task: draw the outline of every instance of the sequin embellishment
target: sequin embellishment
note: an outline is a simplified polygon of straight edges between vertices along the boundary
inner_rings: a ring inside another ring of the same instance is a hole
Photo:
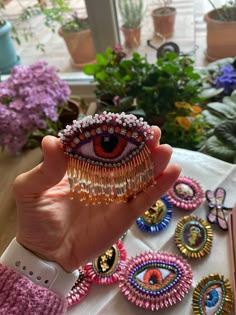
[[[126,263],[126,259],[127,255],[123,245],[122,241],[118,240],[115,244],[104,253],[98,257],[92,262],[88,263],[85,268],[89,276],[93,282],[100,284],[111,284],[117,281],[121,272],[124,267]]]
[[[233,295],[229,280],[225,280],[224,276],[217,274],[210,274],[209,276],[205,277],[199,282],[194,290],[193,294],[192,303],[194,314],[199,315],[216,315],[227,314],[231,313],[232,306],[233,302]]]
[[[190,265],[182,258],[176,255],[164,252],[153,252],[149,251],[138,255],[128,261],[126,267],[121,273],[119,285],[121,291],[129,301],[137,306],[145,309],[156,310],[166,308],[182,300],[184,296],[188,293],[192,283],[192,270]]]
[[[118,202],[124,202],[138,193],[154,182],[154,166],[150,152],[146,142],[153,137],[153,131],[149,125],[140,118],[139,119],[134,115],[122,113],[120,114],[103,112],[103,114],[97,114],[93,117],[87,116],[80,120],[76,121],[70,126],[68,125],[59,135],[63,149],[68,159],[67,173],[69,180],[72,199],[74,194],[78,194],[80,200],[90,204]]]
[[[67,296],[68,308],[80,302],[88,295],[92,282],[91,278],[88,276],[86,270],[82,266],[78,268],[79,272],[79,276],[77,280],[70,291]]]
[[[187,210],[193,210],[199,207],[203,200],[204,194],[202,188],[199,183],[195,180],[191,178],[185,177],[179,177],[173,186],[167,193],[167,195],[174,206],[180,209]]]
[[[204,220],[196,216],[185,216],[178,221],[175,232],[175,242],[178,248],[182,254],[189,258],[201,258],[206,255],[210,253],[212,245],[213,236],[213,232],[210,224]]]
[[[159,232],[165,229],[170,222],[172,217],[172,204],[171,204],[166,196],[164,196],[161,198],[150,208],[140,217],[136,220],[136,222],[139,228],[144,232],[149,232],[154,233]]]

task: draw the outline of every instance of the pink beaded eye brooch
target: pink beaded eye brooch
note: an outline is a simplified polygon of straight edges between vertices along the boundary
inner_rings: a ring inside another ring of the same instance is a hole
[[[121,291],[126,297],[131,302],[137,306],[145,309],[156,310],[166,308],[182,300],[182,299],[189,290],[192,283],[192,270],[190,265],[183,259],[179,256],[163,252],[146,252],[133,258],[128,261],[126,267],[121,273],[119,286]]]
[[[153,132],[150,126],[140,118],[139,119],[133,115],[109,113],[104,112],[103,114],[96,114],[94,117],[88,116],[78,121],[74,121],[72,125],[66,127],[59,135],[64,151],[68,158],[68,168],[67,170],[72,198],[75,192],[79,195],[80,200],[90,204],[118,202],[125,202],[154,182],[154,167],[150,152],[146,142],[153,137]]]

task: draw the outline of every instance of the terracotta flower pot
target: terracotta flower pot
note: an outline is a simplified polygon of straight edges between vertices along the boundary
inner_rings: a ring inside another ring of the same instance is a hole
[[[220,9],[216,10],[211,10],[209,13],[205,15],[205,21],[207,25],[207,47],[206,56],[208,60],[212,61],[223,58],[232,57],[236,56],[236,21],[222,21],[216,18],[219,13],[222,10]]]
[[[155,35],[156,35],[160,34],[166,38],[171,38],[174,32],[174,28],[176,13],[176,9],[173,7],[166,7],[164,8],[158,8],[152,11],[153,24],[154,28]]]
[[[125,28],[122,26],[122,28],[121,28],[124,35],[125,41],[125,46],[128,48],[135,48],[139,46],[140,45],[141,37],[141,26],[137,28],[133,29],[129,29]]]
[[[91,63],[95,62],[95,53],[92,36],[90,30],[86,30],[79,32],[64,32],[61,27],[58,32],[59,34],[64,40],[66,44],[69,53],[70,53],[72,65],[78,68],[82,69],[85,64]]]

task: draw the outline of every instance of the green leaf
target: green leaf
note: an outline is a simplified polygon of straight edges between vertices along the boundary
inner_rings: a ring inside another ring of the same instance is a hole
[[[225,143],[230,147],[236,151],[236,122],[234,121],[226,121],[221,124],[215,129],[215,134],[221,141]]]
[[[108,76],[107,75],[107,74],[103,72],[100,72],[96,73],[96,80],[101,81],[102,81],[106,80]]]
[[[223,103],[228,105],[228,106],[232,108],[235,113],[236,116],[236,96],[234,95],[230,96],[227,96],[223,98]]]
[[[145,112],[141,109],[137,109],[135,110],[129,111],[128,113],[132,114],[139,117],[146,117],[146,116]]]
[[[203,89],[202,90],[199,95],[199,96],[204,98],[207,99],[214,97],[220,94],[224,91],[224,88],[219,88],[221,89],[212,88],[213,87],[209,88]]]
[[[235,150],[232,149],[226,145],[215,136],[212,136],[207,140],[205,148],[207,153],[215,157],[231,163],[233,163],[236,154]]]
[[[108,61],[105,55],[101,54],[97,54],[96,57],[97,64],[104,66],[107,65]]]
[[[236,117],[236,111],[228,105],[223,103],[216,102],[212,102],[212,103],[207,104],[208,109],[210,109],[221,114],[227,118],[230,119],[232,119]]]
[[[88,64],[83,67],[83,72],[88,75],[93,75],[99,70],[99,66],[96,64]]]
[[[214,127],[218,126],[220,124],[224,121],[225,121],[225,118],[221,117],[218,116],[211,112],[212,111],[206,110],[204,110],[203,109],[202,114],[208,124]]]

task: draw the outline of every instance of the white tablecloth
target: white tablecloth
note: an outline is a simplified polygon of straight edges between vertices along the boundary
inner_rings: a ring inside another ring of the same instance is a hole
[[[225,202],[225,206],[232,207],[236,201],[236,165],[229,164],[198,152],[175,148],[172,156],[171,163],[176,163],[182,166],[182,176],[188,176],[197,180],[202,186],[204,190],[208,189],[213,190],[219,186],[224,187],[227,193]],[[230,280],[232,287],[233,287],[231,262],[230,257],[230,250],[229,233],[220,230],[217,226],[213,226],[213,244],[211,254],[200,260],[189,260],[193,270],[193,283],[190,291],[181,302],[169,308],[158,311],[159,314],[166,315],[192,315],[193,313],[191,305],[193,289],[201,278],[211,273],[218,273],[223,275]],[[68,311],[69,315],[81,314],[86,315],[145,315],[157,313],[138,308],[127,300],[119,290],[118,283],[110,285],[101,285],[93,284],[88,296],[78,304]],[[130,257],[148,250],[164,250],[176,254],[180,254],[174,242],[174,233],[177,221],[184,215],[194,214],[206,220],[207,212],[207,204],[205,200],[200,207],[193,212],[189,212],[178,210],[174,210],[172,221],[164,231],[154,235],[143,233],[134,225],[130,228],[124,241],[124,245]],[[235,314],[233,310],[231,315]]]

